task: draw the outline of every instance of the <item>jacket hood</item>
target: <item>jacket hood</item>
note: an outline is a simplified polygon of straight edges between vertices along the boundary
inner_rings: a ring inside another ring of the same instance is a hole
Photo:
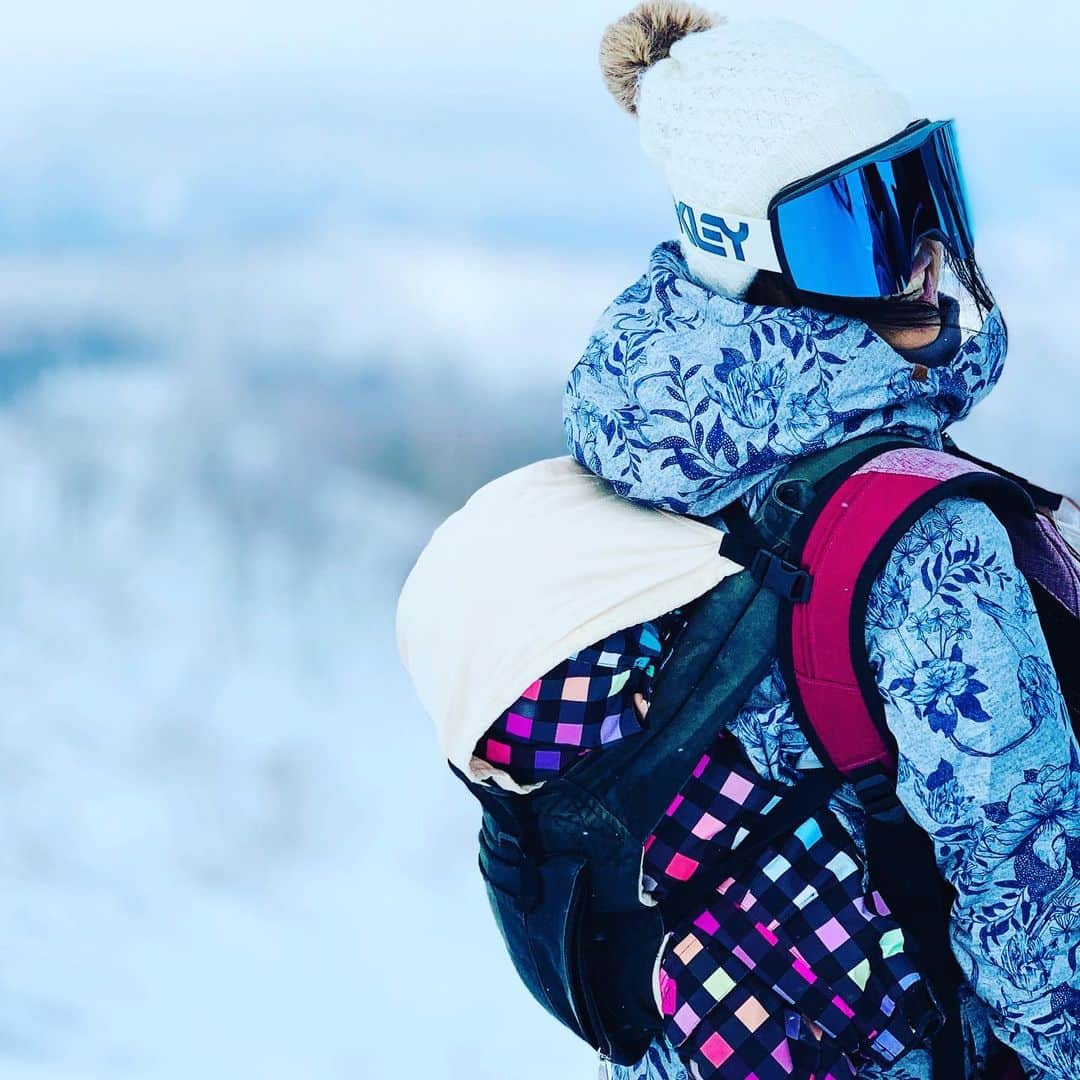
[[[861,435],[888,429],[939,447],[942,430],[965,416],[997,383],[1005,360],[1007,337],[1000,311],[995,308],[979,329],[962,337],[955,355],[931,368],[911,363],[861,321],[812,310],[754,306],[712,292],[692,279],[677,244],[668,241],[653,251],[647,273],[615,299],[604,313],[568,383],[563,407],[568,449],[579,462],[632,500],[700,517],[715,513],[742,496],[762,494],[791,461]]]

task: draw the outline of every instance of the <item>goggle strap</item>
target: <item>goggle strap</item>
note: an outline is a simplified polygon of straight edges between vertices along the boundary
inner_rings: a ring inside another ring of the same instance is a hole
[[[779,272],[781,266],[773,240],[772,225],[768,219],[749,218],[739,214],[692,205],[676,197],[675,204],[681,233],[691,245],[708,254],[758,269]]]

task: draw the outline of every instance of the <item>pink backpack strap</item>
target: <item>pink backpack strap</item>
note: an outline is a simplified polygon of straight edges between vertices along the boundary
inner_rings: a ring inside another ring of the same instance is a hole
[[[942,1025],[933,1038],[934,1075],[961,1076],[965,1060],[958,993],[964,977],[952,954],[948,934],[949,895],[939,876],[930,839],[908,816],[896,794],[896,747],[885,722],[884,707],[866,649],[865,626],[871,588],[900,538],[934,505],[951,496],[971,496],[986,502],[1001,516],[1035,515],[1032,500],[1018,484],[980,465],[946,453],[911,446],[885,451],[861,463],[850,475],[825,479],[792,538],[790,560],[809,573],[812,585],[803,602],[782,604],[780,636],[782,669],[797,719],[823,765],[851,781],[866,812],[864,842],[870,877],[903,929],[943,1007]]]
[[[813,588],[807,602],[788,606],[781,632],[782,659],[797,718],[822,761],[852,780],[870,771],[895,776],[895,747],[884,721],[884,709],[865,647],[865,620],[871,587],[897,542],[920,517],[941,500],[958,495],[976,497],[1002,512],[1034,514],[1030,498],[1011,480],[967,460],[923,447],[907,447],[887,451],[863,464],[817,503],[820,509],[807,511],[808,531],[795,538],[793,560],[812,575]]]

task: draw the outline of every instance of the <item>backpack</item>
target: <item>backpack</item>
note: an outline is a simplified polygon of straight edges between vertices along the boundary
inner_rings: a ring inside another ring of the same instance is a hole
[[[1080,676],[1075,661],[1080,615],[1080,561],[1052,522],[1062,498],[961,453],[949,440],[943,453],[890,434],[856,439],[794,463],[751,517],[739,504],[726,510],[720,553],[746,569],[723,580],[693,604],[675,651],[658,674],[645,730],[584,757],[561,776],[524,795],[472,780],[452,769],[483,806],[479,862],[496,922],[520,977],[539,1004],[608,1060],[629,1066],[642,1058],[662,1026],[652,992],[652,971],[665,936],[704,896],[702,884],[690,881],[672,903],[652,904],[641,892],[642,849],[699,758],[734,718],[778,654],[796,717],[822,764],[786,793],[764,834],[749,837],[738,852],[743,859],[759,853],[822,807],[841,781],[851,782],[866,812],[865,847],[870,878],[901,925],[941,1013],[931,1028],[936,1074],[963,1076],[963,1051],[958,995],[963,979],[948,940],[949,889],[938,873],[930,838],[910,820],[896,794],[897,753],[865,645],[865,621],[872,586],[898,539],[928,510],[943,499],[963,495],[985,501],[1008,529],[1018,566],[1029,584],[1075,729],[1080,723]],[[1002,1057],[996,1076],[1023,1076],[1015,1059]]]

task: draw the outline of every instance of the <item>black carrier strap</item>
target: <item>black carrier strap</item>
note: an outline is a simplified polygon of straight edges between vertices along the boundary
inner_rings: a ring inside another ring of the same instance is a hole
[[[1036,507],[1052,511],[1059,511],[1064,500],[1063,495],[1042,487],[1020,476],[965,451],[958,446],[948,434],[944,434],[942,438],[944,450],[951,455],[963,459],[1012,481],[1025,491],[1032,500]]]
[[[949,935],[949,914],[954,893],[939,873],[930,838],[910,817],[897,796],[896,777],[875,769],[853,783],[866,815],[864,842],[870,882],[885,899],[911,946],[911,951],[941,1013],[940,1020],[926,1022],[918,1033],[932,1042],[934,1077],[964,1077],[964,1043],[958,995],[964,979],[953,952]]]
[[[779,598],[741,573],[728,578],[693,605],[689,621],[671,657],[658,676],[645,732],[605,748],[579,775],[625,825],[636,842],[643,845],[694,768],[769,669],[775,644]]]
[[[470,780],[451,763],[450,768],[479,801],[486,815],[480,834],[480,861],[482,874],[491,885],[509,898],[523,914],[534,910],[539,899],[540,884],[534,840],[529,839],[536,832],[525,797]]]

